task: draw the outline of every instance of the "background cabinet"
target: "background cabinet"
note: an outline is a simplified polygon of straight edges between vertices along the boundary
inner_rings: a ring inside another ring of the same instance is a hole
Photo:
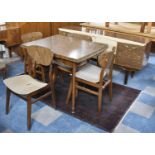
[[[39,31],[43,33],[43,37],[47,37],[53,35],[58,34],[58,28],[62,27],[73,26],[80,26],[80,22],[7,22],[6,24],[9,26],[16,26],[20,28],[21,35],[26,33],[35,32]]]

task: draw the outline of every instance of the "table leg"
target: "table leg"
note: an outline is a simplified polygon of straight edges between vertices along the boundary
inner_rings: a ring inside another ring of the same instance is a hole
[[[110,23],[111,22],[105,22],[105,27],[109,27]]]
[[[147,29],[147,33],[150,33],[151,31],[152,26],[152,22],[148,22]]]
[[[141,25],[140,32],[144,33],[146,24],[146,22],[143,22]]]
[[[12,55],[12,47],[8,47],[9,56],[11,59]]]
[[[76,64],[73,64],[72,77],[72,113],[75,113],[75,78],[76,68]]]

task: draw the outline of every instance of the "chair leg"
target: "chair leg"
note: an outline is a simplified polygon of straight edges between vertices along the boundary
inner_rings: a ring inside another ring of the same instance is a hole
[[[77,98],[78,95],[78,90],[75,86],[75,94]],[[78,82],[76,82],[76,85],[78,85]]]
[[[102,88],[99,88],[98,97],[98,112],[101,112],[102,108]]]
[[[8,49],[10,59],[12,56],[12,47],[10,47]]]
[[[64,82],[64,73],[63,72],[58,72],[60,73],[60,77],[63,84]]]
[[[3,71],[3,78],[4,80],[7,76],[7,71],[6,67]]]
[[[68,92],[66,101],[66,105],[68,105],[70,98],[71,100],[72,88],[72,81],[70,81],[69,89]]]
[[[112,100],[112,80],[109,84],[109,96],[111,102]]]
[[[6,92],[6,114],[8,114],[10,110],[10,100],[11,92],[7,87]]]
[[[25,61],[24,63],[24,72],[26,75],[27,71],[27,66]]]
[[[42,81],[46,82],[45,76],[45,72],[43,67],[41,65],[41,75]]]
[[[55,109],[56,107],[56,103],[55,90],[54,91],[56,79],[57,71],[57,69],[54,65],[52,73],[51,77],[53,78],[49,80],[51,80],[51,92],[52,100],[52,104],[54,107]]]
[[[54,107],[55,109],[56,107],[56,101],[55,97],[56,99],[55,94],[54,86],[55,85],[51,86],[52,96],[52,104]]]
[[[133,78],[135,73],[135,71],[132,71],[131,74],[132,79]]]
[[[56,79],[56,78],[58,70],[56,66],[53,67],[52,76],[52,81],[55,85]]]
[[[31,110],[32,106],[31,101],[31,97],[29,95],[27,98],[27,129],[30,130],[31,128]]]
[[[128,72],[126,69],[125,73],[124,84],[126,85],[128,81],[129,70]]]

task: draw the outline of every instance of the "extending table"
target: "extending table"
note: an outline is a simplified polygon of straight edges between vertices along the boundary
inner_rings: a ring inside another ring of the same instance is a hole
[[[69,62],[70,65],[71,63],[72,71],[72,83],[73,81],[72,90],[72,113],[76,112],[75,111],[75,75],[78,64],[88,60],[93,57],[97,55],[98,55],[106,50],[108,46],[106,44],[94,43],[90,41],[82,40],[78,39],[74,37],[70,37],[61,35],[56,35],[52,36],[34,41],[22,44],[22,47],[26,48],[27,47],[32,45],[36,45],[45,47],[50,49],[54,54],[54,58],[58,58]]]

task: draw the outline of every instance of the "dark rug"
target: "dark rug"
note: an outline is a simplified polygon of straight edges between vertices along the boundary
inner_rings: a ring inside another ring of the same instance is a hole
[[[92,95],[81,91],[80,90],[76,99],[76,107],[75,114],[71,114],[71,101],[68,107],[65,103],[69,85],[69,77],[65,76],[64,83],[63,81],[62,83],[60,79],[57,80],[55,89],[57,98],[56,97],[57,109],[77,118],[84,121],[89,123],[104,130],[108,132],[112,132],[115,128],[128,109],[139,94],[141,90],[138,90],[121,85],[114,83],[113,86],[113,98],[112,102],[110,102],[108,94],[108,88],[103,91],[103,97],[102,112],[100,113],[97,112],[97,96]],[[45,103],[49,104],[51,103],[51,99],[50,97],[43,100]]]

